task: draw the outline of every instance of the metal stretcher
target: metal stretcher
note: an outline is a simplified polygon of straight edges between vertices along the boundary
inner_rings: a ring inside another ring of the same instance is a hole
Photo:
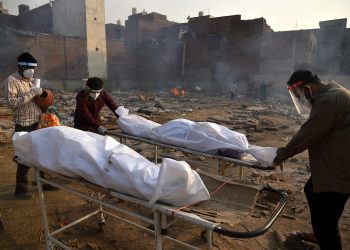
[[[217,170],[217,174],[225,176],[226,167],[221,163],[230,163],[239,166],[239,180],[242,180],[243,176],[243,168],[250,168],[268,171],[275,170],[275,168],[271,166],[265,167],[261,166],[258,162],[251,159],[240,159],[228,157],[223,156],[214,154],[206,153],[198,151],[171,145],[157,142],[150,140],[134,136],[121,132],[110,130],[107,133],[108,135],[119,138],[119,142],[125,144],[131,148],[135,149],[139,149],[138,147],[131,144],[128,144],[127,140],[141,142],[155,147],[152,149],[148,149],[142,148],[143,151],[149,151],[154,153],[155,157],[155,163],[157,163],[159,156],[165,157],[172,158],[176,160],[184,160],[190,164],[194,163],[198,165],[208,166],[212,167],[213,166],[212,162],[211,164],[204,163],[197,160],[193,160],[194,157],[203,157],[207,158],[214,159],[216,162],[215,166]],[[193,157],[190,158],[178,157],[168,154],[162,152],[161,149],[169,149],[189,154]]]
[[[212,249],[213,243],[213,233],[235,238],[249,238],[258,236],[264,234],[273,224],[283,209],[286,203],[286,194],[282,192],[269,188],[253,184],[249,185],[236,182],[224,177],[210,174],[197,170],[207,188],[211,194],[211,200],[182,207],[174,207],[160,203],[149,203],[148,201],[101,187],[81,179],[66,177],[47,170],[38,168],[34,166],[39,194],[40,206],[45,235],[45,245],[46,249],[52,249],[56,246],[66,249],[71,249],[65,243],[59,239],[59,234],[85,220],[95,215],[100,216],[101,224],[105,223],[105,215],[126,222],[155,236],[155,249],[162,249],[164,240],[169,240],[184,247],[192,249],[200,249],[183,241],[172,235],[171,230],[173,224],[180,220],[180,221],[194,225],[206,230],[206,242],[207,249]],[[53,231],[50,231],[42,185],[44,183],[49,184],[62,189],[72,194],[97,204],[97,209],[74,221]],[[274,209],[264,225],[252,231],[236,231],[229,228],[230,226],[238,223],[246,216],[252,213],[256,204],[259,195],[266,192],[275,198]],[[98,197],[88,195],[75,186],[81,187],[81,185],[86,188],[98,191]],[[147,216],[126,203],[142,207],[149,210],[151,216]],[[51,175],[52,179],[42,178],[40,172]],[[101,200],[103,196],[113,197],[115,198]],[[126,202],[115,202],[116,198]],[[60,180],[64,180],[65,184],[61,184]],[[75,184],[68,186],[67,182]],[[119,215],[121,212],[124,216]],[[149,225],[153,225],[150,229]]]

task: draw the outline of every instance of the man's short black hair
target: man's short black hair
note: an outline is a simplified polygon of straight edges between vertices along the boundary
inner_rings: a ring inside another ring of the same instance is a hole
[[[100,78],[96,77],[92,77],[87,80],[87,84],[86,84],[89,88],[94,90],[98,90],[102,89],[103,85],[103,81]]]
[[[294,84],[298,82],[309,83],[313,84],[316,83],[320,83],[321,81],[319,77],[311,72],[311,71],[300,69],[302,70],[298,70],[293,73],[287,83],[289,86]]]
[[[33,63],[37,63],[37,60],[28,52],[24,52],[17,57],[17,62],[24,62]]]

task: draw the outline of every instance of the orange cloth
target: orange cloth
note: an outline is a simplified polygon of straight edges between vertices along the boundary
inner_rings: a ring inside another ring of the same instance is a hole
[[[172,92],[174,96],[179,96],[179,92],[177,88],[172,88],[171,92]]]
[[[38,126],[39,129],[42,128],[50,127],[55,126],[60,126],[61,124],[60,120],[57,116],[56,114],[49,113],[45,113],[41,115],[40,120]]]

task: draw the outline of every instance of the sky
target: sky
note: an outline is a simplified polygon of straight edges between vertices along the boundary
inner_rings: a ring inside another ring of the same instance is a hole
[[[319,28],[319,22],[333,19],[348,18],[347,27],[350,28],[350,0],[258,0],[214,0],[117,0],[105,0],[105,7],[106,23],[116,23],[119,18],[124,25],[134,6],[138,13],[144,10],[148,13],[155,12],[166,15],[168,20],[180,23],[187,22],[187,16],[193,17],[198,16],[198,11],[203,11],[205,16],[209,14],[214,17],[226,16],[240,14],[242,20],[248,20],[262,17],[266,19],[268,25],[275,31],[280,31]],[[40,6],[49,2],[49,0],[2,0],[5,8],[9,9],[9,14],[18,15],[18,4],[28,4],[31,9]]]

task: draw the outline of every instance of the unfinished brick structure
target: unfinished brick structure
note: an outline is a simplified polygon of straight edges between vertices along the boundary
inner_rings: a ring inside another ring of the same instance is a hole
[[[166,16],[154,12],[149,14],[144,12],[140,13],[134,14],[128,17],[128,20],[125,21],[125,42],[130,46],[136,45],[143,41],[152,40],[159,40],[161,34],[162,28],[168,27],[176,23],[168,21]]]
[[[30,51],[39,61],[37,73],[41,78],[49,80],[62,80],[60,86],[64,87],[63,79],[82,79],[86,77],[87,73],[87,65],[86,40],[81,38],[65,37],[27,31],[21,31],[10,28],[1,27],[0,32],[0,43],[8,45],[6,47],[0,46],[0,52],[3,57],[1,64],[2,71],[0,73],[1,80],[5,78],[16,70],[16,56],[20,54],[23,51]]]
[[[216,90],[224,88],[234,80],[245,81],[252,74],[257,74],[259,71],[260,61],[261,41],[264,33],[272,31],[263,18],[251,20],[242,20],[240,15],[212,18],[209,16],[200,16],[195,18],[191,18],[188,23],[188,32],[184,40],[186,45],[185,66],[185,80],[193,82],[194,81],[210,83],[213,82]]]

